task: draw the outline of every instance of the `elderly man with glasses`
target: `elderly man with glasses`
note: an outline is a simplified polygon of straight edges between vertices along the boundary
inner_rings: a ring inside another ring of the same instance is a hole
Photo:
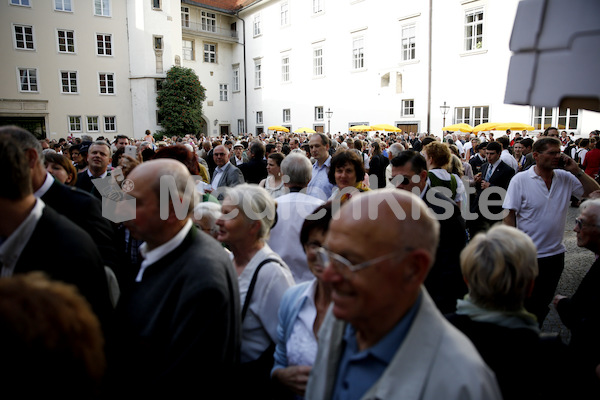
[[[439,223],[428,214],[427,207],[414,193],[392,189],[380,190],[354,196],[334,215],[322,249],[319,253],[324,270],[322,279],[332,287],[332,303],[319,332],[319,346],[316,361],[309,379],[306,396],[310,399],[410,398],[431,399],[501,399],[495,377],[466,337],[447,322],[438,310],[422,284],[433,262],[439,235]]]

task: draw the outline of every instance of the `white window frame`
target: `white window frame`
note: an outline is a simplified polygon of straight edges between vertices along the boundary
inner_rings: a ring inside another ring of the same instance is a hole
[[[212,12],[205,11],[201,11],[201,31],[216,33],[217,29],[217,14]]]
[[[254,15],[253,22],[253,37],[256,37],[261,35],[262,34],[261,27],[261,17],[260,13],[258,13]]]
[[[106,132],[117,132],[117,127],[116,116],[112,115],[108,116],[103,116],[104,130]],[[112,123],[110,120],[112,117]],[[112,128],[111,130],[111,126],[112,124]]]
[[[239,92],[240,90],[240,69],[239,65],[233,67],[233,79],[232,92]]]
[[[99,117],[97,116],[86,116],[86,131],[89,132],[95,133],[100,132],[99,125]],[[94,125],[96,129],[94,131]]]
[[[82,132],[82,118],[79,114],[78,116],[74,115],[70,115],[66,118],[68,119],[68,123],[69,129],[68,127],[69,132]],[[79,129],[75,128],[79,125]]]
[[[366,68],[365,51],[365,35],[358,35],[353,37],[352,38],[352,70],[357,71],[363,70]]]
[[[324,12],[324,0],[312,0],[312,13],[315,14],[320,14]]]
[[[93,0],[93,5],[94,15],[96,16],[107,17],[111,17],[111,0]],[[98,5],[99,7],[99,12],[98,9]]]
[[[485,40],[485,12],[484,7],[478,7],[465,10],[464,28],[464,44],[463,49],[465,52],[478,51],[484,49]],[[477,27],[481,25],[481,35],[477,34]],[[481,15],[481,20],[474,19],[479,15]],[[468,21],[469,17],[473,17],[474,21]],[[469,27],[471,30],[471,34],[469,37]]]
[[[402,102],[402,116],[405,117],[413,117],[414,115],[414,109],[415,105],[414,103],[414,99],[403,99]]]
[[[465,123],[471,125],[471,109],[470,105],[465,107],[455,107],[454,112],[454,123],[456,124],[461,123]],[[468,113],[468,117],[464,115]]]
[[[9,5],[25,7],[31,7],[31,0],[9,0]]]
[[[322,106],[316,106],[315,109],[315,117],[314,115],[315,121],[323,121],[324,119],[324,107]]]
[[[57,48],[58,52],[62,54],[76,54],[77,52],[75,36],[75,31],[66,29],[56,29]],[[65,50],[61,50],[61,38],[60,36],[62,32],[65,36],[64,38],[65,42],[64,44]],[[73,51],[69,51],[69,42],[68,33],[72,33],[72,44],[71,44]]]
[[[224,83],[220,83],[219,86],[219,100],[225,102],[229,100],[228,91],[228,84]]]
[[[255,88],[261,88],[262,86],[262,58],[257,58],[259,59],[254,59],[255,66],[254,67]]]
[[[286,123],[290,123],[291,121],[291,109],[283,109],[283,122]]]
[[[63,94],[78,94],[79,92],[78,75],[78,71],[68,70],[60,70],[59,73],[59,78],[60,92]],[[63,74],[66,74],[64,73],[68,74],[68,85],[69,91],[64,91],[63,78]],[[75,84],[75,91],[71,90],[72,88],[71,81],[73,78],[72,74],[74,74]]]
[[[245,129],[244,130],[245,126],[244,119],[238,119],[237,121],[238,135],[242,135],[244,133]]]
[[[289,5],[289,1],[286,0],[281,2],[280,9],[280,15],[281,19],[280,24],[282,27],[289,26],[290,24]]]
[[[195,60],[195,41],[191,39],[182,39],[182,51],[183,59],[191,61]],[[188,47],[186,47],[186,43],[188,43],[191,45]]]
[[[560,130],[578,130],[580,122],[580,110],[572,108],[558,108],[557,118],[555,126]],[[572,118],[575,118],[575,128],[571,128],[570,122]],[[565,119],[565,124],[561,126],[561,119]],[[576,114],[572,113],[576,111]]]
[[[417,56],[416,51],[416,23],[410,23],[402,26],[401,42],[402,52],[402,61],[409,61],[416,60]]]
[[[257,111],[256,114],[256,124],[258,125],[262,125],[263,123],[263,111]]]
[[[161,35],[153,35],[153,47],[155,51],[163,51],[164,47],[163,36]]]
[[[99,95],[115,95],[115,74],[111,72],[99,72],[98,75]],[[104,75],[104,80],[103,78]]]
[[[323,48],[321,47],[315,47],[317,48],[313,48],[313,77],[322,77],[324,76],[323,53]]]
[[[291,55],[287,54],[282,56],[281,61],[281,81],[284,83],[289,83],[290,81],[290,56]]]
[[[19,92],[24,93],[39,93],[39,81],[37,75],[37,68],[19,67],[17,69],[17,80]],[[27,86],[27,89],[23,89],[24,82]],[[20,73],[25,72],[25,77]],[[31,89],[33,85],[35,85],[35,89]]]
[[[13,31],[14,48],[17,50],[32,51],[36,51],[35,33],[33,25],[13,24],[12,33]],[[17,35],[22,34],[23,38],[22,42],[25,47],[18,47]],[[24,31],[28,28],[32,29],[31,30],[31,39],[29,42],[27,39],[28,34]],[[30,41],[32,47],[28,49],[27,45]],[[21,33],[17,33],[18,28],[20,27]]]
[[[182,27],[189,28],[190,26],[190,11],[189,7],[187,7],[181,6],[181,19]]]
[[[54,9],[55,11],[64,12],[73,12],[73,1],[71,0],[53,0],[54,5]],[[59,5],[60,3],[60,7],[59,9]]]
[[[207,63],[216,64],[217,62],[217,48],[218,50],[217,43],[204,42],[206,43],[203,43],[203,62]],[[212,46],[213,46],[213,50],[210,49],[210,47],[207,50],[207,46]]]
[[[100,33],[95,33],[96,49],[96,55],[104,57],[112,57],[114,51],[112,39],[112,34]],[[101,42],[99,41],[98,36],[102,36]],[[104,54],[99,53],[102,47]],[[102,45],[100,48],[100,42]],[[107,48],[107,43],[109,45]],[[110,52],[110,54],[107,53]],[[108,52],[107,50],[108,47]]]
[[[151,2],[151,8],[154,10],[162,10],[162,1],[160,0],[150,0]],[[158,6],[156,6],[156,3],[158,3]]]
[[[473,106],[471,112],[471,116],[472,126],[476,126],[480,124],[490,122],[489,113],[489,106]],[[487,117],[483,116],[486,112],[487,110]]]

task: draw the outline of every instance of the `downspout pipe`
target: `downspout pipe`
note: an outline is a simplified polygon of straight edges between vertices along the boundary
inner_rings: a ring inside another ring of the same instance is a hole
[[[433,0],[429,0],[429,28],[428,26],[429,34],[428,59],[428,88],[427,111],[427,133],[431,135],[431,125],[430,127],[431,119],[431,100],[432,86],[431,88],[432,80],[432,4]]]

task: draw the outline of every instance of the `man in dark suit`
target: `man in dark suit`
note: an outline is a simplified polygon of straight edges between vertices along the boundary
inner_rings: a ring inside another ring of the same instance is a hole
[[[34,271],[42,271],[51,278],[75,285],[83,296],[88,300],[104,329],[108,329],[112,315],[112,305],[110,301],[106,276],[100,255],[90,236],[76,225],[47,206],[33,195],[30,173],[29,159],[18,143],[4,131],[19,128],[13,127],[0,128],[0,166],[5,178],[0,187],[0,236],[3,240],[0,246],[0,276],[7,276]],[[66,251],[69,258],[64,260],[56,254],[57,250]]]
[[[424,283],[429,293],[442,313],[454,312],[456,308],[456,300],[464,297],[468,290],[463,280],[460,265],[460,253],[466,244],[467,238],[465,222],[456,203],[449,198],[427,184],[427,163],[423,156],[414,151],[409,150],[402,152],[391,160],[392,170],[392,184],[399,189],[410,191],[414,193],[413,188],[416,188],[427,205],[434,213],[440,224],[440,240],[436,253],[435,261]]]
[[[203,396],[209,398],[227,398],[228,392],[232,387],[231,380],[239,355],[241,332],[240,297],[236,273],[226,252],[214,238],[196,229],[190,218],[194,208],[195,192],[186,190],[187,186],[194,184],[186,167],[180,162],[170,159],[160,159],[146,162],[134,168],[128,177],[133,183],[133,190],[128,193],[136,199],[136,219],[124,223],[133,236],[144,241],[141,248],[144,258],[132,289],[123,294],[117,306],[112,352],[109,356],[109,377],[110,397],[169,398],[186,398],[200,390]],[[168,204],[160,204],[160,176],[171,176],[178,193],[177,207],[169,197]],[[159,209],[168,209],[167,219],[161,219]]]
[[[115,231],[109,221],[102,216],[101,202],[92,195],[74,187],[63,185],[52,177],[46,170],[43,163],[42,150],[38,140],[29,132],[24,129],[15,127],[6,127],[1,131],[10,135],[24,152],[29,161],[31,181],[35,197],[42,199],[46,205],[51,207],[60,214],[65,216],[89,234],[98,248],[102,257],[104,265],[110,267],[119,279],[121,272],[120,262],[115,249]]]
[[[251,142],[249,147],[250,155],[249,161],[239,166],[239,168],[242,172],[245,182],[250,183],[259,184],[261,180],[267,177],[266,161],[264,160],[265,146],[258,140],[256,140]]]
[[[471,237],[475,236],[478,232],[487,230],[493,224],[503,219],[501,202],[503,198],[499,193],[492,193],[488,196],[484,195],[486,189],[493,187],[498,187],[504,190],[505,194],[511,179],[515,174],[514,168],[500,160],[502,149],[502,145],[497,142],[489,142],[486,149],[486,156],[487,162],[482,165],[481,170],[481,175],[475,176],[476,197],[474,202],[470,206],[472,213],[477,214],[477,218],[473,220],[468,221],[468,226]],[[500,203],[500,205],[489,205],[488,202],[493,202]]]
[[[481,166],[486,162],[486,158],[485,151],[487,147],[487,141],[478,145],[474,152],[473,156],[468,161],[472,168],[473,174],[474,176],[481,172]]]
[[[232,165],[229,161],[229,151],[225,146],[219,145],[212,150],[214,150],[213,155],[216,167],[214,172],[212,175],[211,186],[213,191],[217,190],[222,187],[232,187],[245,182],[243,175],[239,168]],[[214,195],[218,195],[218,193]]]
[[[88,170],[79,173],[77,178],[76,187],[77,187],[89,193],[91,193],[99,199],[101,199],[101,195],[92,182],[95,179],[104,178],[109,175],[108,169],[111,159],[111,147],[104,141],[95,141],[90,145],[87,158],[88,164]]]

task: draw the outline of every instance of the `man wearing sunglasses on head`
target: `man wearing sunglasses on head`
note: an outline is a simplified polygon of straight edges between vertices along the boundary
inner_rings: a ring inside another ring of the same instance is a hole
[[[368,398],[391,399],[409,398],[432,399],[501,399],[495,376],[483,361],[470,341],[446,321],[435,305],[422,284],[433,262],[439,236],[439,223],[429,215],[426,205],[416,196],[408,192],[394,189],[381,189],[354,196],[334,214],[323,247],[318,253],[324,268],[322,279],[332,287],[332,303],[319,332],[319,346],[316,361],[311,372],[306,393],[306,399],[355,399]]]
[[[461,273],[460,264],[460,253],[467,243],[466,225],[459,208],[453,200],[443,194],[436,188],[430,189],[427,178],[427,165],[423,156],[416,152],[408,150],[401,152],[391,160],[392,172],[391,182],[394,187],[411,192],[421,197],[440,223],[440,239],[436,252],[435,261],[426,279],[424,284],[435,303],[442,313],[450,313],[456,311],[456,300],[464,297],[468,290]]]

